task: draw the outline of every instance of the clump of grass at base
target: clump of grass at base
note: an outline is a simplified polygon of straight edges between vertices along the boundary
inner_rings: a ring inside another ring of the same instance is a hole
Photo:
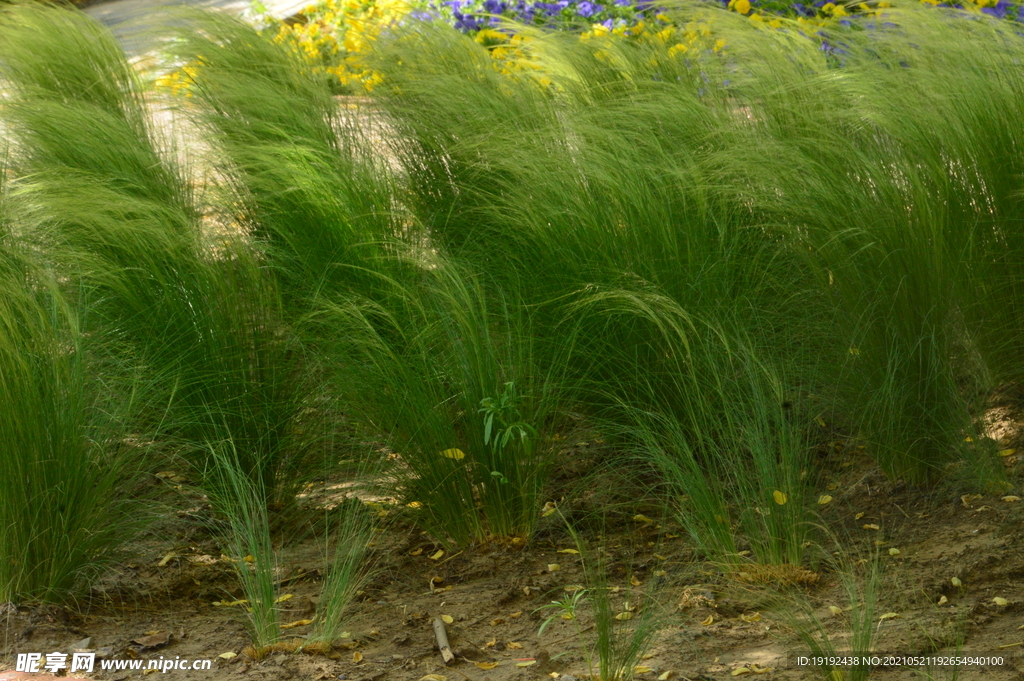
[[[819,617],[814,606],[806,594],[794,592],[779,594],[772,611],[788,629],[795,633],[802,647],[795,652],[799,655],[816,656],[835,659],[847,656],[869,656],[873,651],[879,623],[877,604],[881,582],[881,569],[877,555],[856,562],[846,555],[841,555],[831,561],[846,601],[841,604],[828,604],[830,615],[825,618]],[[816,666],[815,670],[823,681],[866,681],[871,671],[871,666],[863,664],[848,668],[830,665]],[[835,626],[830,626],[830,621],[839,621],[842,625],[837,637]]]
[[[260,488],[261,480],[250,476],[239,459],[234,442],[211,443],[209,460],[212,468],[205,476],[216,481],[210,499],[213,509],[227,520],[228,529],[223,539],[226,552],[234,567],[246,602],[243,606],[247,613],[247,626],[256,657],[260,657],[265,647],[279,640],[281,629],[277,602],[279,594],[276,584],[277,555],[272,542],[269,516],[266,504],[266,490]]]
[[[658,577],[652,576],[645,586],[628,586],[620,598],[613,598],[612,593],[620,591],[610,585],[606,558],[602,554],[604,549],[592,550],[563,516],[583,567],[584,584],[566,588],[566,596],[534,611],[548,614],[538,629],[537,637],[543,642],[544,630],[559,619],[571,621],[577,643],[582,647],[589,677],[598,681],[630,681],[637,674],[642,660],[652,644],[655,637],[666,623],[655,596],[658,592]],[[593,618],[593,627],[584,627],[580,618],[587,613]]]
[[[329,310],[339,336],[345,340],[339,383],[347,391],[346,400],[360,420],[388,438],[388,445],[401,459],[394,473],[401,499],[416,506],[416,518],[438,539],[459,545],[493,538],[521,542],[530,537],[539,512],[539,498],[551,469],[552,456],[540,437],[556,407],[556,377],[534,352],[531,320],[516,302],[486,291],[480,279],[449,262],[423,254],[406,261],[408,283],[395,282],[387,306],[356,298]]]
[[[344,500],[329,513],[336,518],[327,520],[325,542],[326,575],[320,593],[314,624],[304,646],[307,651],[329,646],[342,638],[345,632],[347,610],[367,578],[366,552],[368,544],[375,528],[372,518],[364,503],[353,497]]]
[[[131,405],[103,404],[104,387],[89,375],[89,362],[76,317],[52,281],[5,248],[0,253],[0,489],[0,602],[64,602],[78,598],[119,548],[134,537],[144,521],[127,493],[139,474],[142,452],[122,442],[124,410]]]

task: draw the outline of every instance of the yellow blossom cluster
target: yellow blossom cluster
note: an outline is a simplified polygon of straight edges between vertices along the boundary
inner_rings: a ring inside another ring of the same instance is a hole
[[[341,85],[361,88],[370,91],[382,81],[382,76],[367,66],[366,57],[368,50],[384,28],[398,22],[410,12],[411,8],[405,0],[321,0],[318,4],[306,6],[300,13],[300,22],[278,22],[275,41],[288,44],[318,71],[333,76]]]

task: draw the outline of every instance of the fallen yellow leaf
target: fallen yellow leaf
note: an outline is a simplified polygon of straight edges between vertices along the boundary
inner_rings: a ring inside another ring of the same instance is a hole
[[[474,662],[475,665],[482,670],[490,670],[496,668],[500,664],[497,662]]]
[[[427,674],[418,681],[447,681],[447,677],[437,674]]]
[[[429,557],[432,560],[438,560],[445,555],[445,551],[443,550],[439,550],[433,554]]]
[[[516,662],[516,667],[527,667],[536,664],[537,661],[535,660],[525,660]]]
[[[302,619],[304,620],[299,620],[289,623],[280,625],[280,629],[288,629],[300,626],[305,626],[313,623],[315,621],[312,619]]]
[[[639,674],[648,673],[654,670],[650,667],[644,666],[637,666],[633,668],[635,673]]]
[[[745,614],[740,614],[740,619],[745,622],[751,623],[756,622],[761,620],[761,614],[756,612],[749,615]]]
[[[485,647],[493,647],[497,644],[496,638],[492,638],[491,640],[485,643]]]
[[[218,655],[219,658],[224,659],[231,659],[237,656],[237,654],[233,652],[229,651]]]
[[[834,498],[830,495],[826,494],[819,496],[817,504],[822,505],[826,505],[830,503]]]
[[[633,574],[630,578],[630,584],[634,587],[638,587],[642,584],[638,578],[634,575]]]
[[[461,449],[455,448],[452,448],[444,450],[439,454],[443,457],[452,459],[456,460],[460,460],[465,457],[465,453]]]
[[[1008,495],[1001,498],[1005,502],[1013,503],[1020,501],[1021,498],[1018,496],[1012,495]]]
[[[631,612],[625,611],[627,612],[622,612],[614,616],[614,619],[622,621],[632,619],[633,615]]]
[[[953,577],[950,581],[953,586],[958,588],[962,587],[962,581],[957,577]]]
[[[579,554],[579,551],[575,549],[567,548],[565,549],[561,549],[557,551],[557,553],[570,554]]]
[[[518,611],[510,614],[510,618],[516,619],[520,617],[522,615],[522,611]]]
[[[419,548],[415,549],[408,554],[413,557],[421,555],[424,552],[422,547]]]
[[[442,621],[447,624],[451,624],[455,621],[454,620],[451,616],[446,614],[442,614],[441,617]]]
[[[855,516],[855,520],[858,520],[864,517],[865,513],[863,512],[858,512]]]
[[[751,673],[751,669],[745,667],[741,667],[736,669],[731,672],[731,676],[737,676]]]
[[[363,656],[359,651],[355,651],[354,653],[353,651],[352,659],[353,663],[358,663],[364,660]]]
[[[948,602],[947,596],[943,595],[942,595],[939,600],[938,599],[937,605],[943,605]]]
[[[656,678],[659,681],[669,681],[672,677],[674,673],[673,671],[666,671]]]
[[[880,529],[879,525],[875,524],[864,524],[862,529],[869,530],[878,530]]]
[[[751,663],[750,666],[751,671],[756,674],[761,674],[769,672],[774,669],[770,667],[761,667],[755,663]]]
[[[788,497],[785,493],[779,490],[775,490],[773,493],[773,497],[776,504],[780,505],[784,505],[787,501]]]
[[[1005,457],[1013,455],[1016,451],[1017,450],[1010,448],[1012,449],[1004,449],[999,451],[999,456],[1001,457]]]
[[[277,603],[281,603],[286,601],[289,600],[294,597],[293,594],[284,594],[280,596],[273,602]]]
[[[899,549],[895,548],[889,548],[888,552],[890,556],[897,556],[901,553]]]
[[[522,644],[517,642],[509,642],[506,644],[506,648],[511,649],[522,649]]]
[[[714,619],[713,615],[710,615],[700,623],[704,626],[709,626],[714,623]]]
[[[544,517],[550,516],[552,514],[557,510],[556,503],[548,501],[550,502],[546,502],[542,510],[541,516]]]
[[[548,564],[547,567],[548,572],[552,572],[559,571],[560,569],[560,565],[556,563],[551,563],[553,564]]]
[[[652,523],[653,521],[649,518],[641,514],[638,514],[633,517],[633,520],[637,522]]]
[[[998,606],[1004,606],[1008,605],[1008,600],[1004,598],[996,596],[992,599],[994,603]]]
[[[886,620],[901,617],[898,613],[893,612],[889,612],[881,615],[878,621],[882,621]]]
[[[834,605],[830,605],[828,608],[830,612],[833,616],[838,616],[842,614],[842,609]]]

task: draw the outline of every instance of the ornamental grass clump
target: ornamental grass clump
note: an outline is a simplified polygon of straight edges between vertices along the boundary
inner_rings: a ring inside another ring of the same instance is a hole
[[[414,508],[415,517],[440,540],[458,545],[494,539],[520,545],[531,536],[538,517],[541,496],[553,464],[552,452],[542,437],[556,414],[558,366],[549,364],[534,344],[532,321],[519,302],[485,289],[482,279],[449,262],[421,253],[406,262],[410,271],[406,284],[397,285],[385,304],[356,298],[330,306],[331,321],[341,337],[339,382],[354,416],[384,437],[398,464],[388,476],[395,480],[398,495]]]
[[[114,551],[132,539],[142,527],[144,516],[129,495],[141,471],[142,449],[125,443],[124,417],[132,404],[110,399],[108,394],[126,388],[107,376],[108,383],[94,375],[76,312],[44,270],[5,244],[0,253],[0,530],[0,599],[4,602],[66,602],[84,595],[93,579],[114,557]],[[10,232],[4,229],[4,241],[10,240]]]
[[[209,470],[207,442],[234,441],[246,474],[259,481],[270,505],[290,504],[311,443],[298,432],[317,433],[306,399],[310,391],[301,351],[284,315],[282,290],[241,234],[228,235],[215,249],[205,231],[190,184],[164,134],[152,123],[138,78],[111,34],[87,16],[60,7],[17,5],[0,13],[4,41],[0,48],[0,67],[8,97],[0,116],[13,140],[11,210],[18,224],[17,237],[31,245],[68,285],[68,293],[91,311],[83,322],[90,338],[99,340],[113,363],[140,371],[143,408],[134,427],[163,443],[172,444],[201,475]],[[216,485],[218,478],[210,477],[203,484]]]

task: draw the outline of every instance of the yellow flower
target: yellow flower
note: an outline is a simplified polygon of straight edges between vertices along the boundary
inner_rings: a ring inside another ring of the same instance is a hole
[[[735,10],[739,13],[745,15],[751,11],[751,5],[749,0],[736,0],[735,5]]]
[[[715,52],[720,52],[726,45],[726,41],[722,39],[718,39],[715,44],[713,48]]]
[[[674,57],[678,54],[685,54],[689,49],[685,44],[678,43],[669,48],[668,53],[670,57]]]

